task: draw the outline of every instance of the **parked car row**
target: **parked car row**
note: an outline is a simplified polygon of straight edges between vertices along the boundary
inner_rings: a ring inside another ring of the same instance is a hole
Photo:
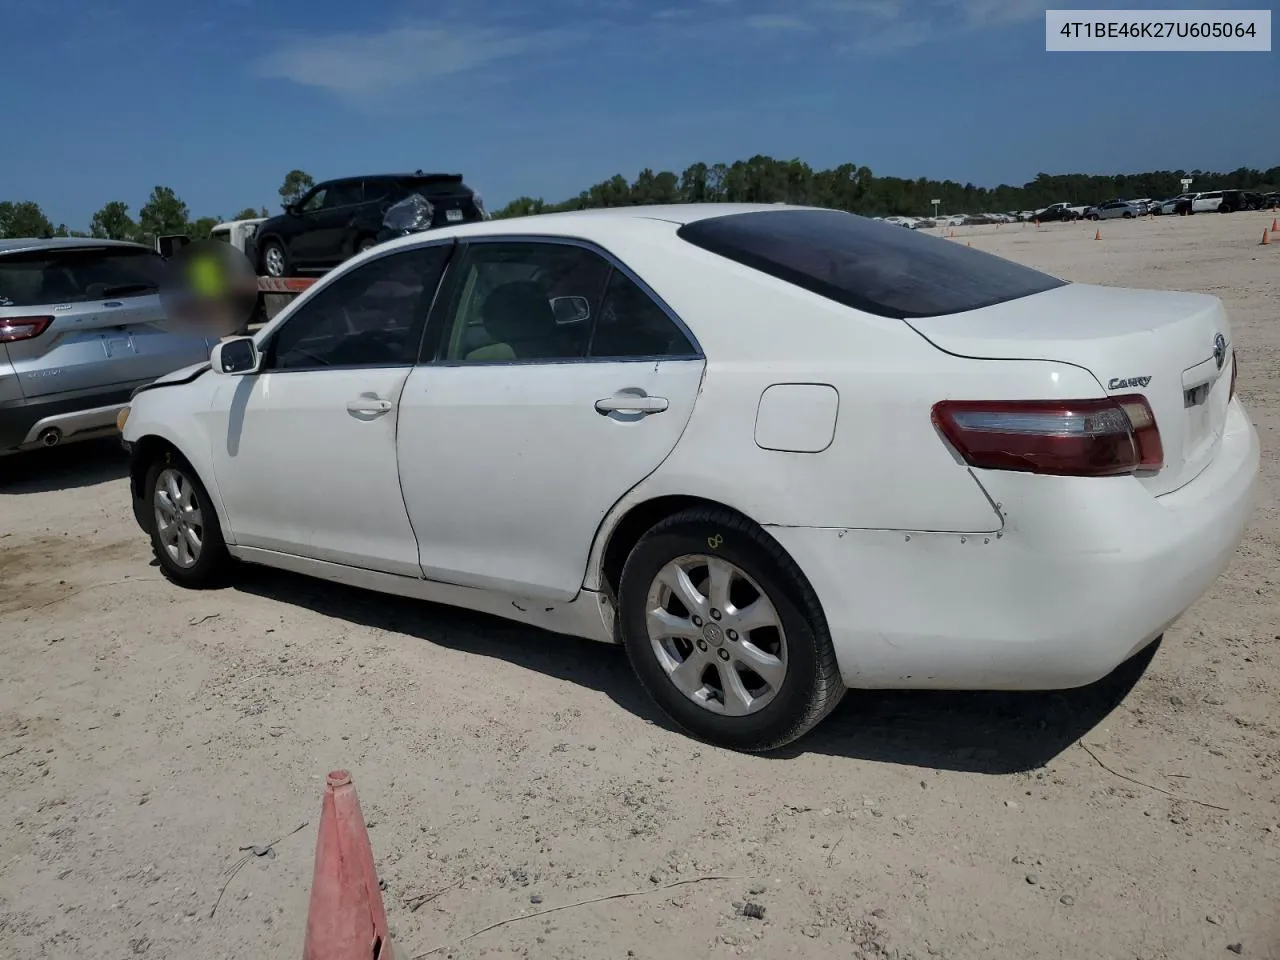
[[[1157,203],[1150,212],[1156,215],[1186,215],[1209,212],[1226,213],[1244,211],[1270,209],[1280,204],[1280,193],[1261,194],[1238,190],[1220,190],[1195,193],[1188,193]]]
[[[1053,222],[1086,219],[1093,221],[1117,218],[1133,218],[1150,215],[1182,214],[1270,209],[1280,205],[1280,191],[1262,194],[1239,190],[1221,190],[1186,194],[1163,201],[1150,198],[1128,199],[1118,198],[1091,205],[1073,205],[1067,202],[1058,202],[1036,211],[1028,210],[1004,213],[957,214],[933,218],[896,215],[874,218],[911,229],[1018,222]]]

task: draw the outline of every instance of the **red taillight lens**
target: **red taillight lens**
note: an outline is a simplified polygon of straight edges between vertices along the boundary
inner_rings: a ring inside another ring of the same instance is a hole
[[[7,343],[30,339],[40,335],[51,325],[54,319],[52,316],[29,316],[25,317],[16,317],[0,318],[0,343]]]
[[[1231,361],[1232,365],[1229,395],[1229,402],[1235,397],[1238,368],[1237,355],[1233,348]]]
[[[1073,476],[1107,476],[1159,469],[1163,464],[1163,451],[1155,417],[1146,399],[1138,394],[1098,399],[1067,401],[941,401],[932,408],[932,421],[969,465],[981,468]]]

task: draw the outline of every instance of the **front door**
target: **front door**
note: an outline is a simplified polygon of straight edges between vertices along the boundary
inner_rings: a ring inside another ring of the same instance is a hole
[[[435,362],[414,368],[401,397],[398,447],[405,502],[418,539],[422,572],[429,579],[508,592],[523,597],[567,602],[580,591],[594,535],[612,505],[662,463],[681,435],[691,414],[705,365],[699,349],[670,312],[629,274],[596,249],[578,243],[486,241],[470,243],[459,264]]]
[[[264,362],[260,373],[227,379],[215,396],[211,434],[216,481],[236,544],[402,575],[420,576],[416,543],[400,491],[395,437],[403,388],[416,359],[427,310],[452,249],[448,242],[384,255],[320,287],[261,342]]]

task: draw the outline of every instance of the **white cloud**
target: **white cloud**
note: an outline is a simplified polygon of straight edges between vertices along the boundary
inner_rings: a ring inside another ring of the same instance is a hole
[[[1046,6],[1043,0],[989,0],[958,0],[958,4],[966,20],[972,25],[993,25],[1017,22],[1043,16]]]
[[[566,32],[553,30],[524,34],[487,29],[423,26],[400,26],[376,34],[343,33],[294,39],[255,62],[253,71],[262,77],[284,79],[353,99],[361,99],[408,87],[419,86],[436,78],[462,73],[520,55],[550,49],[567,39]]]

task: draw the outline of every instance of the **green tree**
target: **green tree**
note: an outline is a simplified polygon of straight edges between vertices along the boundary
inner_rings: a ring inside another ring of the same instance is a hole
[[[213,228],[223,221],[218,217],[211,217],[206,216],[197,219],[187,224],[184,232],[193,240],[207,239],[211,236]]]
[[[315,182],[311,176],[302,170],[294,169],[287,173],[278,191],[283,203],[287,204],[295,202],[314,186]]]
[[[158,236],[185,233],[189,220],[189,211],[187,205],[175,193],[172,188],[158,185],[153,190],[147,203],[139,210],[138,237],[142,242],[153,243]]]
[[[124,240],[133,237],[137,231],[137,226],[128,213],[128,205],[121,201],[110,201],[94,214],[91,221],[90,232],[93,237],[101,239]]]
[[[46,238],[54,235],[54,227],[37,203],[30,201],[0,201],[0,238]]]
[[[260,214],[255,208],[246,207],[232,217],[232,220],[242,220],[255,219],[261,216],[266,216],[265,207]]]

